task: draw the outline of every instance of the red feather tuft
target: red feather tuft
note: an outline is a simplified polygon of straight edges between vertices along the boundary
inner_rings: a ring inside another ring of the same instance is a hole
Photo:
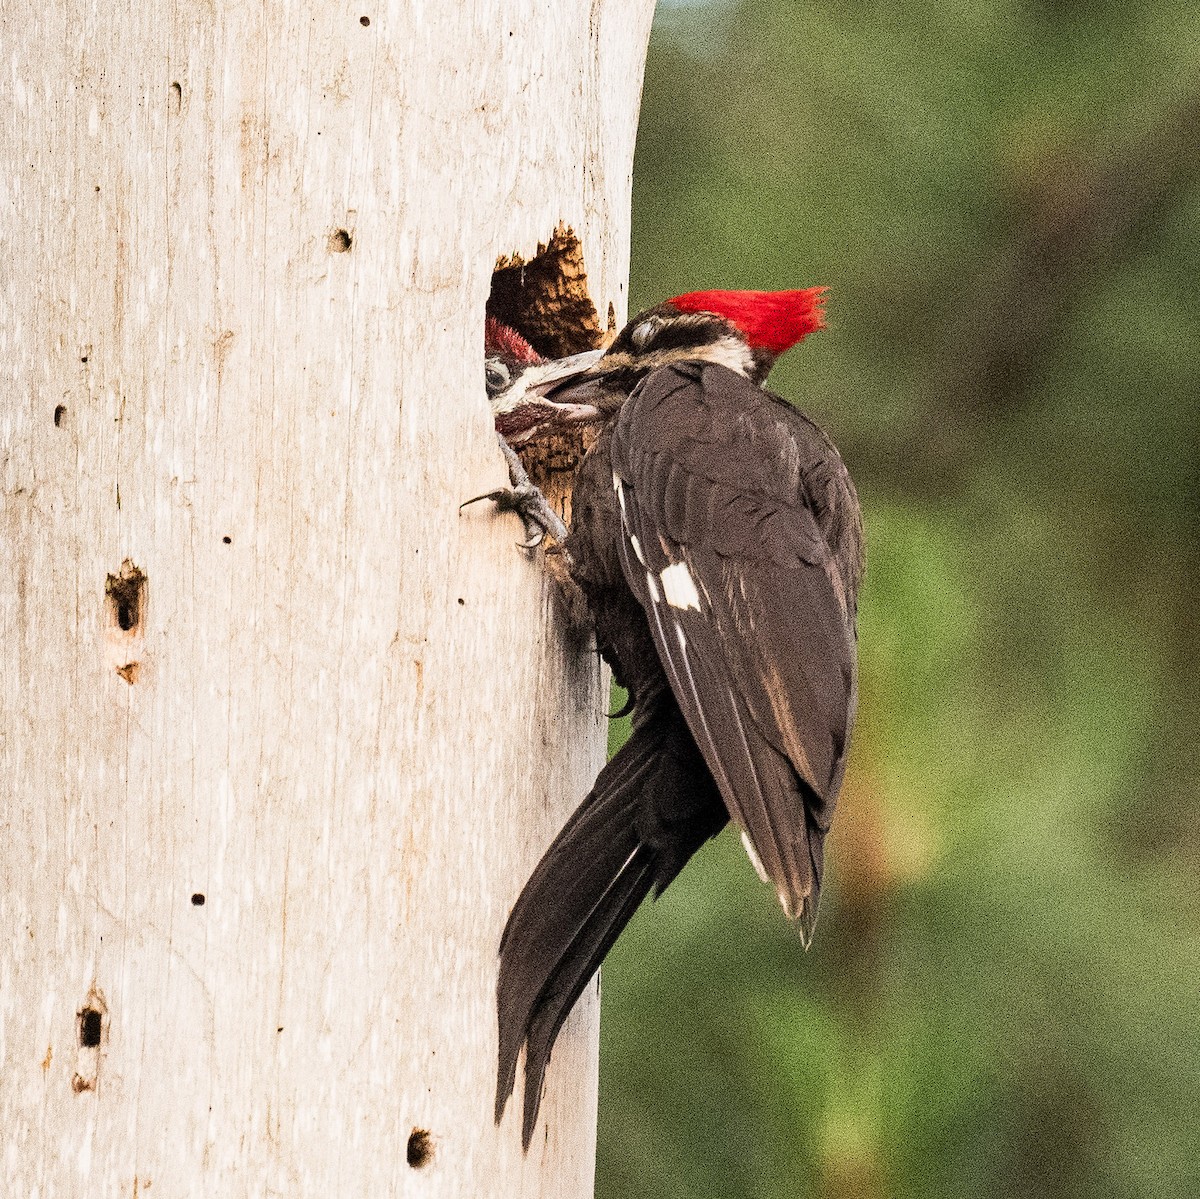
[[[499,357],[511,362],[520,363],[536,364],[542,361],[541,357],[528,341],[513,329],[488,315],[485,320],[485,355],[489,357]]]
[[[771,292],[724,290],[713,290],[688,293],[668,301],[681,312],[710,312],[726,318],[742,332],[751,348],[776,355],[781,354],[811,333],[824,327],[822,307],[826,290],[823,286],[808,289]]]

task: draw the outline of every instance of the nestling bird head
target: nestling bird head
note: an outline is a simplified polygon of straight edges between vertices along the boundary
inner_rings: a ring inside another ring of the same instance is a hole
[[[528,367],[542,363],[543,359],[527,340],[515,330],[488,315],[485,321],[485,359],[486,385],[489,399],[493,399],[508,389],[516,377]]]
[[[560,359],[545,360],[525,338],[508,326],[489,316],[485,323],[485,382],[497,430],[510,444],[518,445],[528,440],[544,426],[564,423],[563,407],[544,398],[548,391],[565,379],[572,378],[597,361],[603,351],[590,351]]]
[[[715,290],[689,293],[672,298],[632,318],[598,361],[549,390],[547,397],[562,408],[562,421],[603,421],[621,406],[638,383],[652,371],[677,363],[698,361],[718,363],[761,385],[779,355],[823,326],[824,287],[774,292]]]

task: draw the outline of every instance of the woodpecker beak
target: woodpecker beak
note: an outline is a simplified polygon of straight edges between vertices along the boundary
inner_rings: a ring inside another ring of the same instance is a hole
[[[582,424],[602,424],[619,408],[628,391],[622,392],[616,384],[616,375],[598,369],[595,373],[587,372],[550,390],[543,403],[553,409],[552,422],[559,425]]]
[[[605,351],[597,349],[534,365],[521,374],[513,386],[492,401],[497,430],[510,444],[519,445],[529,440],[544,426],[594,419],[595,412],[573,403],[561,404],[557,398],[549,399],[549,394],[585,372],[597,362]]]
[[[551,390],[586,371],[596,363],[603,354],[604,350],[591,350],[563,358],[549,361],[543,365],[532,368],[529,373],[529,383],[525,391],[526,396],[534,398],[543,398]]]
[[[602,349],[588,351],[557,360],[547,366],[550,373],[537,379],[527,391],[527,396],[543,401],[552,413],[555,421],[563,423],[579,423],[597,419],[600,413],[593,405],[574,402],[564,402],[564,398],[571,394],[576,385],[573,381],[590,369],[606,352]],[[583,384],[578,384],[582,389],[587,387]]]

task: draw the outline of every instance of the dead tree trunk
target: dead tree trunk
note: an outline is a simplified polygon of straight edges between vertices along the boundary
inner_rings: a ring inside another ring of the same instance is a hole
[[[12,1195],[575,1196],[591,1194],[595,1124],[597,1005],[588,996],[557,1046],[540,1134],[523,1158],[516,1114],[493,1129],[496,946],[505,915],[541,849],[586,789],[604,753],[604,699],[594,659],[563,643],[541,571],[515,548],[517,522],[457,504],[504,479],[482,391],[483,312],[497,256],[532,252],[563,220],[580,234],[597,307],[624,315],[632,151],[651,1],[576,0],[548,10],[525,3],[420,5],[135,4],[28,6],[5,9],[5,119],[0,125],[0,187],[5,267],[0,283],[0,818],[0,1168]]]

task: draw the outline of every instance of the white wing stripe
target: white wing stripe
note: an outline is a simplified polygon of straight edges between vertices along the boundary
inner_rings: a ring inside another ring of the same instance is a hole
[[[653,602],[648,609],[653,617],[660,653],[670,674],[677,694],[688,694],[701,727],[692,731],[715,775],[718,786],[728,803],[737,804],[737,797],[723,764],[701,703],[687,654],[686,635],[677,620],[672,620],[679,646],[679,656],[686,674],[686,682],[680,671],[677,656],[662,624],[660,602]],[[625,535],[618,543],[627,577],[633,579],[634,573],[629,558],[629,550],[639,551],[637,541],[623,511],[622,516],[622,530]],[[652,599],[657,600],[656,590],[653,586],[650,571],[645,571]],[[740,824],[744,822],[744,817],[740,810],[735,814]]]
[[[738,708],[737,698],[731,689],[727,688],[733,714],[733,723],[741,742],[748,768],[760,801],[758,807],[765,819],[779,865],[785,876],[777,891],[781,904],[790,919],[794,914],[790,901],[790,888],[792,880],[791,856],[786,850],[773,817],[770,803],[752,754]]]
[[[740,836],[742,844],[755,870],[762,882],[770,884],[772,880],[767,873],[748,833],[742,829]]]
[[[718,784],[723,794],[730,797],[736,804],[736,796],[719,754],[700,699],[688,656],[686,634],[676,620],[673,622],[683,667],[686,672],[686,688],[701,726],[701,733],[707,749],[706,755],[712,768],[719,773]],[[659,616],[657,605],[653,610],[659,634],[659,643],[665,653],[681,692],[684,688],[683,681]]]

